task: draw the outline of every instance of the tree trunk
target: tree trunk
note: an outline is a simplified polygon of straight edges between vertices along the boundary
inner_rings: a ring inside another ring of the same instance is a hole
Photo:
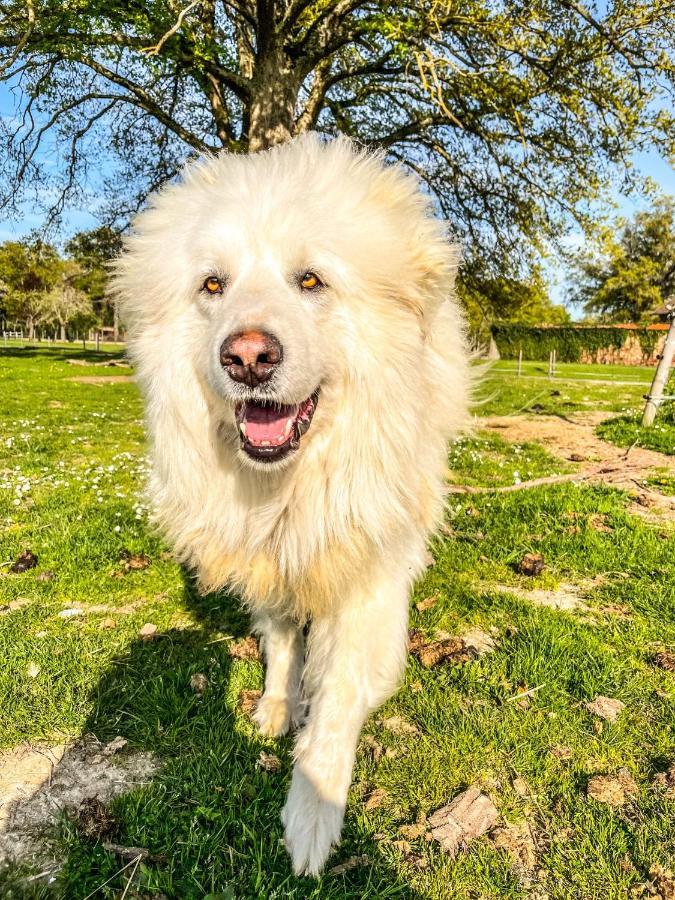
[[[60,340],[65,342],[66,338],[65,323],[59,323],[60,325]]]
[[[258,60],[253,81],[253,89],[249,112],[249,152],[255,152],[289,140],[293,134],[294,117],[300,83],[300,79],[291,61],[281,48],[272,47],[265,56]]]
[[[119,339],[119,318],[118,303],[116,298],[113,302],[113,340],[116,344]]]

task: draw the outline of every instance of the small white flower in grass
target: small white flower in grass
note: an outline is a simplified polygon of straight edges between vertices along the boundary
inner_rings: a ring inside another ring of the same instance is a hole
[[[120,525],[116,525],[114,528],[114,530],[117,534],[118,533],[121,531],[121,527]]]
[[[521,482],[521,477],[518,471],[514,471],[513,476],[514,484],[520,484]]]

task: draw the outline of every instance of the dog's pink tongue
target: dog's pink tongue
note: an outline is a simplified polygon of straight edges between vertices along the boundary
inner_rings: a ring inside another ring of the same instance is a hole
[[[289,406],[276,407],[247,403],[244,410],[242,420],[245,425],[246,438],[251,444],[261,445],[265,444],[278,445],[285,443],[291,434],[297,408]]]

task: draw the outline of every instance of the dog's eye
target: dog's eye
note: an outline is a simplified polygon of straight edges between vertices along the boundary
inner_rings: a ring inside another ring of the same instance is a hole
[[[307,271],[301,276],[300,285],[303,290],[313,290],[323,286],[323,284],[317,275],[311,271]]]
[[[215,276],[209,276],[203,284],[202,289],[206,291],[209,295],[214,295],[222,293],[224,285],[222,280]]]

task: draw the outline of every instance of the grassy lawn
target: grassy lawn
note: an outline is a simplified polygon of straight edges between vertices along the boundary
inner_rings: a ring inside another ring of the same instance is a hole
[[[293,878],[281,840],[280,813],[291,767],[291,740],[262,739],[239,704],[241,691],[261,688],[261,663],[231,655],[231,640],[246,635],[247,621],[227,594],[200,596],[148,525],[142,489],[146,469],[140,399],[132,381],[91,381],[132,374],[128,369],[68,364],[67,358],[96,363],[120,352],[52,348],[0,351],[0,748],[29,741],[56,744],[89,732],[105,742],[121,734],[129,742],[123,752],[151,751],[161,765],[151,779],[110,803],[112,841],[150,851],[127,884],[131,868],[76,819],[64,817],[49,838],[64,865],[51,884],[12,867],[0,874],[0,897],[87,898],[162,898],[495,898],[627,898],[655,865],[672,866],[675,843],[675,798],[653,782],[675,762],[675,673],[655,665],[660,651],[675,651],[675,532],[632,514],[628,495],[601,485],[558,484],[519,492],[450,496],[446,533],[433,547],[436,561],[414,593],[411,624],[431,639],[440,631],[459,636],[474,627],[492,635],[497,646],[482,657],[425,668],[411,657],[402,690],[367,723],[355,770],[342,843],[327,867],[367,854],[368,862],[315,880]],[[645,384],[592,383],[604,367],[583,367],[549,382],[543,364],[531,364],[519,379],[510,364],[498,364],[487,376],[478,415],[503,415],[520,410],[557,414],[596,409],[619,410],[638,403]],[[454,859],[407,828],[474,783],[490,795],[506,825],[529,826],[529,843],[521,855],[484,836]],[[478,424],[476,435],[451,447],[453,480],[472,485],[506,485],[571,468],[535,444],[511,445]],[[636,783],[623,805],[613,807],[587,795],[589,779],[625,768]],[[601,694],[626,704],[614,723],[591,714],[584,705]],[[583,600],[566,610],[532,599],[572,586]],[[524,553],[541,553],[546,567],[537,578],[517,573]],[[38,556],[37,567],[12,575],[9,565],[25,550]],[[257,764],[261,751],[279,756],[281,769],[271,772]],[[672,492],[673,476],[655,472],[653,484]],[[203,694],[190,685],[197,673],[209,680]],[[381,723],[394,716],[411,727],[392,730]],[[140,632],[148,622],[158,627],[153,640],[144,640]]]

